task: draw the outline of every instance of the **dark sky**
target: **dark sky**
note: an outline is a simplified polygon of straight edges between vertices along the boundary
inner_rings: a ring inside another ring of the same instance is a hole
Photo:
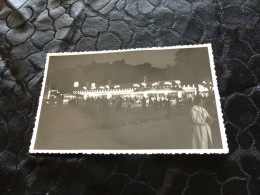
[[[115,61],[124,60],[126,64],[134,65],[146,63],[150,63],[152,66],[160,68],[164,68],[168,65],[174,65],[175,63],[175,55],[177,51],[177,49],[173,50],[174,49],[169,49],[165,50],[151,50],[137,51],[121,52],[102,54],[85,54],[81,55],[61,56],[52,56],[50,59],[49,68],[54,69],[64,67],[62,68],[72,67],[80,64],[83,65],[88,65],[92,63],[93,62],[100,63],[107,62],[111,63]]]
[[[50,59],[47,79],[51,79],[53,84],[54,82],[59,89],[72,85],[76,81],[83,83],[89,82],[102,83],[112,80],[118,83],[125,83],[141,81],[144,75],[148,77],[152,80],[177,79],[191,83],[206,79],[211,79],[208,51],[206,46],[199,48],[172,49],[152,50],[143,50],[106,53],[101,53],[95,54],[91,53],[85,54],[74,53],[69,55],[68,54],[61,56],[51,56]],[[145,63],[151,64],[152,67],[148,66],[141,66]],[[94,63],[101,64],[97,66],[88,66]],[[115,63],[115,61],[121,61],[124,60],[124,63]],[[172,66],[167,68],[167,65]]]

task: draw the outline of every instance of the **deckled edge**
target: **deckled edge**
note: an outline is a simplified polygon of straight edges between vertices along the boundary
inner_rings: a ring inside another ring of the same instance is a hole
[[[170,154],[227,154],[229,151],[227,140],[226,132],[224,124],[223,115],[221,105],[216,73],[215,69],[213,52],[211,43],[205,43],[207,44],[186,45],[182,45],[161,47],[139,48],[132,49],[112,50],[95,51],[77,52],[67,52],[51,53],[47,53],[44,74],[43,79],[39,101],[35,124],[33,129],[33,133],[29,150],[29,153],[36,154],[83,154],[103,154],[107,155],[112,154]],[[92,150],[94,149],[76,150],[48,150],[34,149],[37,133],[39,122],[44,92],[46,83],[49,63],[49,58],[52,56],[68,56],[73,55],[96,54],[108,53],[127,52],[131,51],[154,50],[179,49],[196,48],[200,48],[203,47],[207,47],[210,64],[211,74],[213,85],[214,92],[216,103],[218,118],[220,130],[222,145],[223,148],[219,149],[144,149],[120,150],[100,149]]]
[[[38,128],[40,117],[41,110],[42,104],[44,93],[47,77],[47,76],[49,61],[50,54],[48,53],[47,52],[46,59],[45,68],[43,78],[41,89],[41,90],[38,103],[38,107],[35,118],[36,118],[34,125],[32,138],[31,139],[31,144],[29,149],[29,153],[36,153],[33,151],[35,151],[34,147],[35,145],[36,139]]]
[[[208,44],[208,53],[210,62],[211,74],[213,85],[214,92],[216,104],[218,118],[220,130],[222,145],[224,151],[225,149],[225,153],[228,153],[229,151],[227,140],[227,136],[226,131],[224,124],[223,112],[222,110],[220,96],[218,88],[218,84],[217,80],[216,69],[214,62],[214,59],[212,45],[210,44]]]

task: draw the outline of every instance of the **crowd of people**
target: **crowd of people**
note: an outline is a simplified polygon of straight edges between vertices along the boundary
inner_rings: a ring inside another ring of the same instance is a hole
[[[159,110],[169,110],[172,106],[172,98],[170,97],[158,97],[160,98],[154,97],[149,97],[145,98],[144,96],[140,98],[141,97],[126,97],[118,96],[110,98],[105,97],[107,96],[103,96],[101,97],[89,97],[85,99],[85,100],[81,98],[77,99],[73,99],[68,102],[72,105],[84,105],[88,107],[94,108],[97,111],[104,111],[109,109],[110,107],[116,109],[114,110],[119,111],[123,109],[128,110],[130,110],[138,106],[144,110],[146,109]],[[175,103],[177,107],[179,104],[179,99],[175,97]]]

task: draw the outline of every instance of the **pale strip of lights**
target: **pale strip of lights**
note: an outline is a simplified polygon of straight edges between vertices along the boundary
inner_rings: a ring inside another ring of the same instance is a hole
[[[121,90],[115,91],[117,90],[102,91],[88,92],[90,91],[84,92],[86,91],[74,91],[73,94],[78,94],[94,96],[110,94],[115,95],[121,95],[126,93],[139,94],[145,94],[143,93],[150,94],[165,94],[170,93],[177,92],[177,90],[156,90],[144,91],[140,91],[136,92],[132,89],[130,90]]]

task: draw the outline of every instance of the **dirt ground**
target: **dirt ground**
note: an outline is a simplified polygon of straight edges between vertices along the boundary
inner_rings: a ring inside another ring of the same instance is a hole
[[[84,106],[78,107],[68,105],[49,110],[47,109],[42,110],[35,147],[35,149],[187,149],[191,148],[192,125],[188,106],[177,109],[172,109],[170,118],[166,116],[166,111],[162,110],[157,111],[150,109],[143,110],[140,108],[133,109],[129,111],[124,110],[120,111],[116,111],[110,107],[109,110],[101,112],[89,112]],[[221,140],[218,126],[215,128],[212,127],[212,131],[214,144],[214,148],[221,148]]]

